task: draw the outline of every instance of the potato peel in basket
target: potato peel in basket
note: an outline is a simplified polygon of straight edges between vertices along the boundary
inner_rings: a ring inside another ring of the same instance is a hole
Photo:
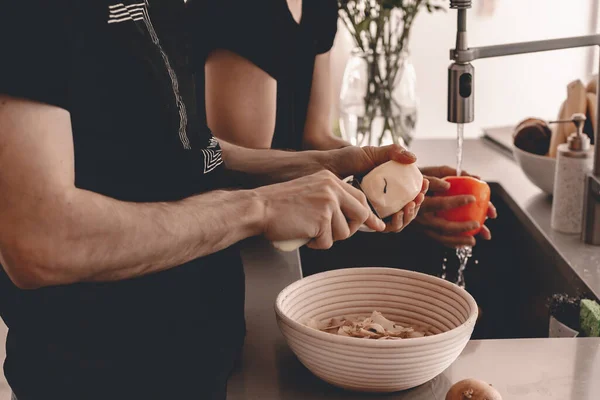
[[[432,335],[428,329],[419,327],[406,327],[386,319],[380,312],[374,311],[369,318],[345,318],[347,317],[332,318],[326,321],[319,321],[315,319],[308,320],[306,324],[308,327],[328,333],[351,337],[382,340],[393,340],[423,337]]]

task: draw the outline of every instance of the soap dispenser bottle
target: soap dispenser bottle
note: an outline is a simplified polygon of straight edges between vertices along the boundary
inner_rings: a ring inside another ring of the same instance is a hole
[[[581,234],[582,225],[585,189],[585,177],[592,167],[592,158],[590,150],[590,139],[583,131],[586,118],[585,114],[574,114],[571,121],[577,127],[576,131],[568,137],[568,142],[558,146],[551,219],[551,228],[565,234]]]

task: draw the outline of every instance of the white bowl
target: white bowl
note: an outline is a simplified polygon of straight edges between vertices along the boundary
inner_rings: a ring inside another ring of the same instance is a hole
[[[320,273],[298,281],[288,286],[278,295],[275,306],[278,324],[289,346],[303,364],[314,374],[328,383],[345,389],[366,392],[393,392],[416,387],[436,377],[455,361],[469,341],[476,322],[478,310],[475,300],[468,292],[445,280],[416,272],[387,268],[351,268]],[[418,338],[398,340],[377,340],[348,337],[322,332],[305,326],[307,319],[325,320],[334,317],[368,316],[374,311],[378,311],[392,321],[411,325],[428,326],[435,335]]]
[[[542,156],[527,152],[513,145],[513,153],[517,162],[529,180],[540,189],[546,193],[552,195],[553,193],[556,164],[556,159],[546,156]]]

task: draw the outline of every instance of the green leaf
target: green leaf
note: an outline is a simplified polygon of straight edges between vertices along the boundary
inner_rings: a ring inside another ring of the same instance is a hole
[[[356,28],[357,33],[368,30],[372,21],[372,19],[371,18],[367,18],[355,26],[357,27]]]

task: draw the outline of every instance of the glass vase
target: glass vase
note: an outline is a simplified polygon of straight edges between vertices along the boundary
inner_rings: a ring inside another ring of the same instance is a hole
[[[394,143],[409,147],[413,139],[417,121],[417,113],[418,99],[416,95],[416,73],[408,52],[388,55],[375,52],[367,52],[355,48],[345,68],[340,96],[340,129],[344,139],[357,146],[381,146]]]

